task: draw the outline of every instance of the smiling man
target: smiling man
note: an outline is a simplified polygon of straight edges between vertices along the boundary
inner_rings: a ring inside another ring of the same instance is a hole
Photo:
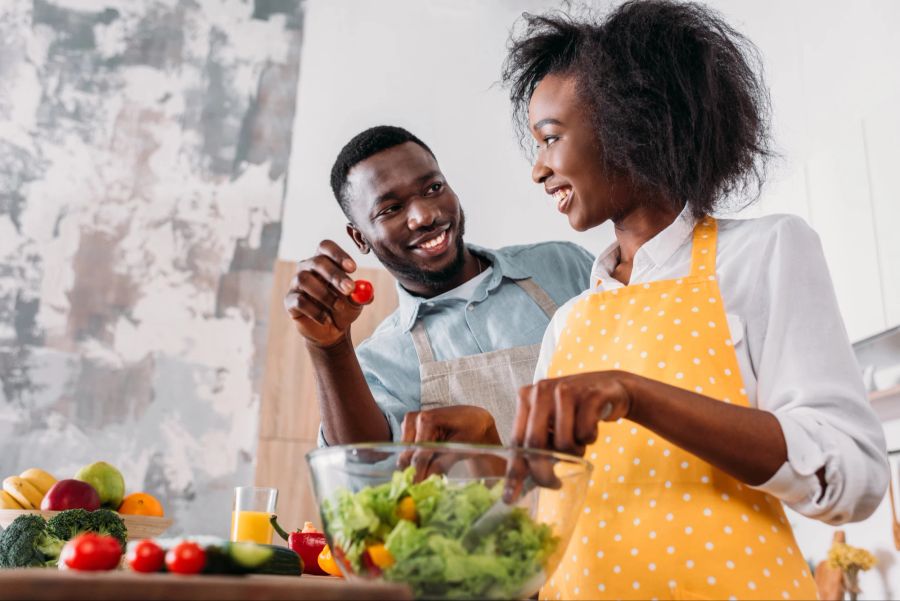
[[[465,214],[430,148],[411,133],[398,127],[378,126],[358,134],[341,150],[331,171],[331,187],[349,222],[346,231],[361,253],[373,253],[398,282],[399,306],[354,352],[349,327],[364,308],[350,299],[356,262],[332,240],[321,241],[316,255],[301,262],[284,302],[312,357],[322,418],[319,445],[396,440],[506,440],[510,432],[519,387],[531,383],[543,333],[556,308],[586,288],[593,258],[583,248],[568,242],[548,242],[491,250],[464,243]]]

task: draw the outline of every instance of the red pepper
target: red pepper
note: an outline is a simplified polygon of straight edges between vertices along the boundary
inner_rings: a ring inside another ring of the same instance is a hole
[[[269,518],[273,528],[288,544],[289,548],[299,555],[303,559],[304,573],[312,575],[329,575],[318,566],[318,557],[327,542],[323,533],[314,530],[310,531],[311,524],[302,531],[299,529],[289,534],[277,523],[276,515]]]

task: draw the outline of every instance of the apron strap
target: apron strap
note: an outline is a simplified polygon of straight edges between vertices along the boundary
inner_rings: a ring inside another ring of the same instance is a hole
[[[546,291],[530,278],[514,281],[541,309],[551,319],[558,307]],[[434,359],[433,349],[421,319],[417,319],[411,331],[412,339],[420,364],[433,363]]]
[[[707,216],[700,220],[694,228],[692,246],[692,253],[691,276],[715,276],[716,270],[717,223],[713,217]]]
[[[415,350],[420,364],[430,363],[434,361],[434,355],[430,341],[421,319],[417,319],[411,331],[411,334]]]
[[[544,312],[548,318],[552,318],[558,307],[558,306],[544,289],[530,278],[519,280],[515,280],[515,283],[521,287],[529,296]]]

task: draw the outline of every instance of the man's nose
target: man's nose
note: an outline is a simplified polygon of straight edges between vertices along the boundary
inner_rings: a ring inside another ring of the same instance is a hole
[[[541,153],[538,153],[532,170],[532,178],[535,183],[541,184],[552,174],[552,170],[548,167],[544,161]]]
[[[440,215],[440,210],[436,202],[430,199],[422,197],[417,197],[411,201],[408,211],[408,227],[412,230],[430,227],[437,221]]]

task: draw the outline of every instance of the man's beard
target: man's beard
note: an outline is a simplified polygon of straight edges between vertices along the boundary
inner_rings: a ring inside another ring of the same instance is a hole
[[[399,261],[392,256],[383,256],[376,250],[372,249],[374,254],[387,269],[395,274],[398,279],[403,279],[417,283],[433,289],[441,289],[447,282],[456,278],[463,271],[465,256],[464,250],[465,216],[461,210],[461,214],[456,237],[455,250],[456,254],[452,262],[444,268],[438,271],[422,270],[409,263]]]

